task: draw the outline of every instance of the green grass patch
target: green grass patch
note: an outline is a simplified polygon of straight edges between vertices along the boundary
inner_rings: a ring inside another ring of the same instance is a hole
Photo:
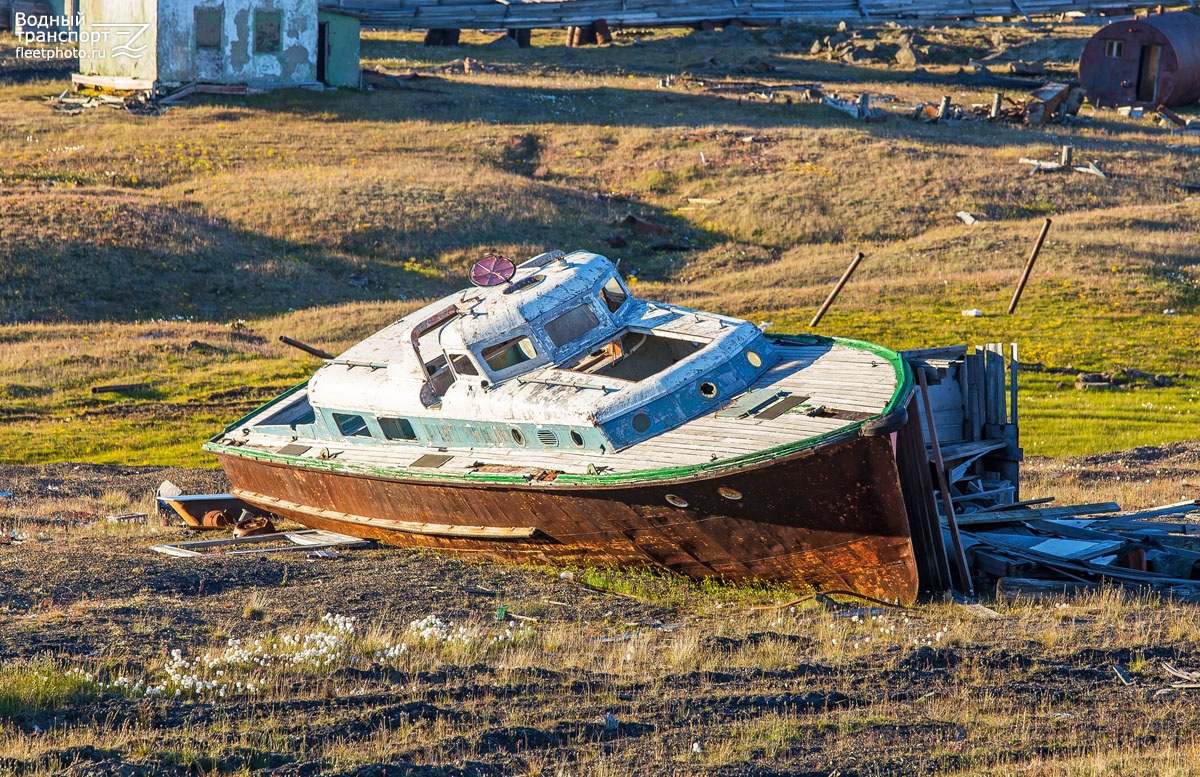
[[[93,678],[81,670],[64,668],[60,663],[48,658],[40,658],[31,662],[13,661],[0,668],[0,718],[9,718],[58,710],[73,706],[97,697],[100,692],[100,686]]]

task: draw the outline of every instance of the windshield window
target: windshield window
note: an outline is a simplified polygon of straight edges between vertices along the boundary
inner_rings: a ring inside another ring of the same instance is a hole
[[[477,376],[478,372],[474,364],[466,354],[449,354],[451,366],[454,372],[460,376]]]
[[[555,346],[562,346],[583,336],[598,326],[600,322],[589,304],[585,303],[557,317],[546,325],[545,330]]]

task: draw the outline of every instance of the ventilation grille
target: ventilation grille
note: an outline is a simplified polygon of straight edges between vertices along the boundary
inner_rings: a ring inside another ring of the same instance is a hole
[[[551,447],[555,447],[559,445],[559,441],[556,435],[552,430],[546,429],[537,430],[537,436],[539,440],[544,446]]]

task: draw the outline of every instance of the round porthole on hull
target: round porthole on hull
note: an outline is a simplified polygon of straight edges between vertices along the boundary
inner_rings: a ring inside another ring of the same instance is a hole
[[[722,486],[717,489],[719,495],[727,499],[736,501],[742,499],[743,495],[740,491],[732,488]]]
[[[525,439],[523,434],[520,429],[513,427],[510,431],[511,436],[514,442],[520,445],[525,446]]]
[[[570,433],[570,439],[575,445],[582,448],[584,444],[584,440],[582,436],[578,431],[572,430]]]
[[[665,494],[665,500],[670,504],[679,508],[685,508],[689,506],[687,500],[674,494]]]
[[[634,430],[640,433],[646,432],[651,427],[651,418],[646,412],[639,412],[633,417],[631,422]]]
[[[698,389],[701,396],[705,399],[712,400],[718,395],[718,389],[716,384],[710,381],[705,381],[700,383]]]
[[[762,357],[756,352],[749,349],[746,353],[746,358],[750,365],[756,369],[762,366]]]

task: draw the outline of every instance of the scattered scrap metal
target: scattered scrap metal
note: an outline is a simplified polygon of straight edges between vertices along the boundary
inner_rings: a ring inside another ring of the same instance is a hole
[[[160,544],[151,546],[151,550],[167,555],[182,557],[196,557],[216,554],[231,555],[262,554],[295,551],[307,551],[312,555],[332,548],[351,549],[375,547],[374,541],[361,539],[326,531],[312,529],[290,532],[279,532],[245,537]],[[319,558],[329,558],[328,553],[312,556]]]

